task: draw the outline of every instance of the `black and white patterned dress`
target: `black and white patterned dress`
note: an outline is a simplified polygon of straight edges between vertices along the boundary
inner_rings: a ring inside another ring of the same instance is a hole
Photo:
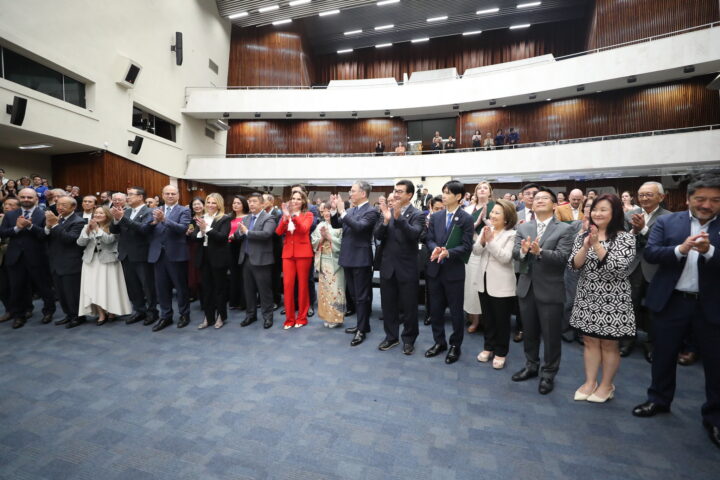
[[[601,242],[607,253],[600,263],[593,247],[588,250],[585,263],[581,268],[570,324],[584,335],[597,338],[618,340],[635,336],[635,321],[627,270],[636,253],[635,238],[632,234],[622,231],[617,233],[614,240]],[[572,263],[573,259],[582,246],[584,239],[583,234],[577,234],[569,260],[570,268],[574,268]]]

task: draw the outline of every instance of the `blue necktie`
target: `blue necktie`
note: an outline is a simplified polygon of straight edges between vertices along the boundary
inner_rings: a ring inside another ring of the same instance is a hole
[[[446,228],[446,232],[450,233],[449,232],[451,227],[453,215],[452,213],[448,213],[447,216]]]
[[[23,217],[26,219],[30,219],[30,211],[26,210],[24,210],[23,213]]]
[[[244,254],[250,255],[249,254],[249,244],[247,235],[246,233],[246,237],[243,243],[243,248]],[[250,221],[248,227],[248,231],[252,230],[253,227],[255,223],[256,217],[255,215],[251,215]]]

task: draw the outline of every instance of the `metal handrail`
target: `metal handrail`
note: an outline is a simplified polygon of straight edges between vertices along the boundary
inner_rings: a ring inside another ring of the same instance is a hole
[[[450,152],[443,150],[437,152],[442,153],[478,152],[494,150],[507,150],[548,146],[573,144],[642,137],[684,133],[699,131],[720,130],[720,123],[701,126],[649,131],[567,139],[552,140],[500,146],[500,147],[475,147],[455,149]],[[421,154],[431,154],[436,151],[426,150],[427,151],[401,153],[385,152],[380,155],[374,152],[362,153],[330,153],[278,154],[268,153],[212,155],[188,155],[188,159],[197,158],[306,158],[341,157],[406,156],[413,156]]]

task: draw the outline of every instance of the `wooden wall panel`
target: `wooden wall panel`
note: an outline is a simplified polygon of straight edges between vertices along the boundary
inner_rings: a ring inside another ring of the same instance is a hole
[[[429,42],[420,44],[402,43],[387,49],[368,48],[359,50],[347,55],[332,54],[315,57],[316,73],[316,82],[322,84],[337,79],[341,80],[392,77],[399,81],[403,81],[403,73],[410,74],[415,71],[419,71],[455,67],[461,75],[466,69],[517,60],[550,53],[560,56],[584,50],[585,37],[587,29],[586,21],[574,21],[548,24],[533,25],[530,29],[513,31],[505,29],[485,32],[477,36],[455,36],[433,39]]]
[[[484,134],[490,130],[494,135],[498,128],[503,128],[507,134],[508,127],[519,129],[522,143],[577,138],[697,126],[720,123],[720,98],[716,92],[704,88],[712,77],[699,77],[685,81],[609,92],[570,99],[489,110],[463,113],[460,118],[459,141],[461,147],[470,147],[472,134],[477,129]]]
[[[587,49],[593,49],[622,43],[692,27],[720,20],[719,1],[714,0],[595,0],[595,7],[593,11],[588,32]]]
[[[313,64],[303,39],[302,32],[291,27],[282,29],[276,27],[246,28],[233,27],[231,37],[228,82],[228,86],[310,86],[313,81]]]
[[[362,153],[373,152],[378,139],[386,143],[386,151],[391,151],[391,145],[406,140],[406,125],[401,119],[380,119],[340,120],[297,120],[231,121],[227,139],[227,154],[275,153]]]

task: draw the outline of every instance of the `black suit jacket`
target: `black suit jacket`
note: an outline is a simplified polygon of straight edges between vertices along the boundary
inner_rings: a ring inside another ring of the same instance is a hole
[[[6,252],[4,261],[5,266],[11,267],[19,262],[23,258],[26,263],[31,266],[42,265],[48,265],[47,246],[47,239],[44,231],[45,223],[45,216],[43,210],[37,206],[31,217],[32,223],[31,227],[15,232],[14,230],[18,217],[22,215],[22,208],[7,213],[4,217],[0,226],[0,237],[9,239],[8,247]]]
[[[430,262],[426,265],[426,276],[431,278],[440,277],[447,281],[459,281],[465,279],[465,263],[464,256],[472,252],[473,241],[474,223],[471,215],[458,206],[452,218],[450,229],[446,231],[447,210],[443,209],[431,215],[425,242],[430,253],[438,246],[445,247],[451,229],[456,226],[462,230],[462,241],[460,245],[448,249],[449,255],[441,264],[436,261]]]
[[[425,229],[425,218],[421,211],[411,205],[396,220],[393,216],[386,226],[382,217],[376,224],[374,233],[376,240],[382,241],[380,271],[381,278],[391,278],[394,274],[400,282],[417,282],[419,277],[418,264],[418,243],[423,240]]]
[[[214,219],[211,225],[211,230],[206,233],[208,241],[207,247],[203,247],[204,238],[197,238],[198,227],[193,218],[194,231],[191,235],[191,240],[200,243],[197,250],[196,261],[196,266],[200,268],[206,256],[212,268],[229,268],[231,261],[229,238],[231,219],[231,215],[225,215],[221,217]]]
[[[74,212],[63,223],[51,228],[48,237],[48,248],[51,273],[59,275],[68,275],[81,273],[84,248],[77,244],[77,240],[85,224],[82,218]]]
[[[129,219],[133,209],[127,209],[118,223],[113,222],[110,227],[110,232],[119,236],[118,247],[118,257],[120,261],[124,261],[127,257],[131,262],[147,262],[150,239],[150,224],[153,220],[152,210],[146,206],[142,206],[133,220]]]

